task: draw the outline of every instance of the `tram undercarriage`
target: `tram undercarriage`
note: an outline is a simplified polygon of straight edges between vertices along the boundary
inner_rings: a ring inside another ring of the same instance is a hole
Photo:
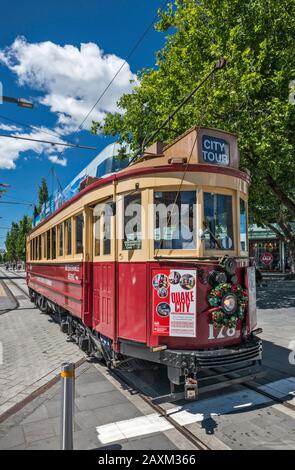
[[[79,348],[89,356],[105,363],[108,368],[120,369],[123,364],[129,361],[129,371],[132,370],[132,361],[136,361],[136,371],[140,367],[145,370],[147,362],[167,367],[167,376],[170,383],[170,393],[153,399],[154,403],[173,402],[181,399],[196,400],[201,395],[236,384],[253,380],[262,375],[261,367],[262,353],[262,342],[256,335],[261,329],[254,330],[251,335],[238,345],[224,348],[218,348],[210,350],[179,350],[167,349],[163,346],[159,348],[151,349],[142,344],[122,339],[118,339],[120,353],[115,352],[110,339],[87,327],[77,318],[61,307],[29,288],[30,298],[43,313],[57,315],[61,331],[67,335],[69,339],[77,344]],[[139,367],[139,359],[142,365]]]

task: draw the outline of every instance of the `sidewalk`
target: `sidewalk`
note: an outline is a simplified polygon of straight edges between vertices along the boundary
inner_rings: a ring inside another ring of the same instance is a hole
[[[74,444],[74,449],[155,449],[188,449],[192,446],[179,432],[174,429],[159,433],[153,433],[148,436],[126,439],[107,445],[100,442],[97,434],[96,427],[124,420],[130,420],[145,415],[150,415],[152,410],[141,398],[122,387],[108,372],[103,366],[89,363],[85,363],[77,369],[76,374]],[[32,401],[19,411],[0,424],[0,449],[59,449],[60,423],[60,381],[49,390]]]

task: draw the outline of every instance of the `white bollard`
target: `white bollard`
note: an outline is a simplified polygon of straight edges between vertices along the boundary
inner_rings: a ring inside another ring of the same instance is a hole
[[[61,374],[60,372],[62,382],[61,393],[61,450],[73,450],[73,434],[74,412],[75,379],[75,364],[71,363],[63,363],[61,366]]]

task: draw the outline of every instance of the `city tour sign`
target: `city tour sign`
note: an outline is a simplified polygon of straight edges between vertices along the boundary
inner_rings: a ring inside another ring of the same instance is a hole
[[[229,149],[229,145],[227,141],[223,139],[206,135],[202,135],[202,159],[204,163],[218,165],[228,166],[230,163]]]

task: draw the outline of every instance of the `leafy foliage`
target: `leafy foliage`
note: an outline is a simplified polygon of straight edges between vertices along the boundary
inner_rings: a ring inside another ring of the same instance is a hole
[[[5,244],[6,246],[6,252],[5,261],[14,261],[21,260],[25,261],[26,251],[26,237],[32,226],[32,221],[26,214],[18,223],[12,222],[11,229],[7,232]]]
[[[140,71],[140,84],[129,94],[123,95],[117,104],[122,112],[108,113],[103,123],[93,123],[92,131],[114,136],[120,143],[129,142],[133,151],[143,145],[146,139],[209,71],[217,58],[224,56],[228,62],[226,69],[217,72],[181,110],[172,121],[169,129],[162,130],[158,138],[168,142],[197,123],[238,133],[242,167],[250,169],[252,176],[252,187],[250,195],[250,204],[252,220],[261,225],[274,223],[281,219],[280,233],[290,244],[294,243],[294,259],[295,255],[295,236],[290,227],[290,220],[295,219],[295,106],[289,102],[289,83],[295,79],[295,0],[218,0],[176,0],[169,4],[166,12],[160,12],[156,30],[168,32],[164,48],[157,53],[157,68]]]

